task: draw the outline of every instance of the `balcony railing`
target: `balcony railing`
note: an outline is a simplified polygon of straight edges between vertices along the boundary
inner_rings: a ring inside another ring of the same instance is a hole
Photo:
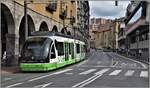
[[[56,11],[57,7],[57,3],[55,2],[48,4],[46,8],[46,10],[52,12]]]
[[[59,15],[61,19],[65,19],[67,16],[67,11],[63,9],[60,11],[60,15]]]

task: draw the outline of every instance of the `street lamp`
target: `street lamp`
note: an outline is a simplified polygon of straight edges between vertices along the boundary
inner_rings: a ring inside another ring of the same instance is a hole
[[[138,55],[139,49],[138,50],[139,44],[139,30],[137,30],[136,33],[137,46],[136,58],[138,59]]]
[[[27,10],[27,0],[24,0],[24,13],[25,21],[24,25],[25,29],[25,39],[29,38],[28,37],[28,23]]]

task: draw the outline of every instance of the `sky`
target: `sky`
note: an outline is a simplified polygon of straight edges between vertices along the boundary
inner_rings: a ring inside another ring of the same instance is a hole
[[[130,2],[131,1],[118,1],[118,6],[115,6],[115,1],[89,1],[90,9],[90,18],[94,18],[92,17],[98,18],[102,18],[113,19],[123,17],[125,16],[126,9],[128,5]]]

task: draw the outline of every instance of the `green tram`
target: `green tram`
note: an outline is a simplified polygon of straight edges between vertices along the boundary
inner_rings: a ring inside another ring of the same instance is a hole
[[[20,66],[20,70],[23,71],[47,71],[52,70],[68,65],[81,61],[85,59],[85,53],[86,55],[85,48],[85,42],[82,40],[78,38],[75,38],[70,36],[64,35],[60,33],[46,32],[33,32],[30,37],[26,40],[21,51],[21,55],[19,59]]]

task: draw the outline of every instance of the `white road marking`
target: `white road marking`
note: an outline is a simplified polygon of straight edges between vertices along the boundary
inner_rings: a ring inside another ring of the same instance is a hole
[[[96,66],[80,66],[83,67],[96,67],[97,68],[102,67],[111,68],[115,68],[113,67],[118,68],[123,68],[120,66],[104,66],[98,65]],[[137,67],[135,68],[133,69],[144,69],[146,68]]]
[[[47,87],[47,86],[52,84],[52,81],[51,83],[45,84],[40,88],[44,88]]]
[[[35,86],[32,88],[44,88],[52,84],[54,82],[50,82],[50,83],[38,85],[39,86]]]
[[[108,71],[109,71],[110,68],[107,68],[103,69],[95,73],[96,75],[103,74]]]
[[[72,88],[78,87],[82,87],[90,83],[95,80],[101,76],[102,76],[102,74],[100,75],[95,75],[79,83],[73,86]]]
[[[82,87],[92,82],[102,76],[105,72],[109,71],[110,68],[107,68],[103,69],[95,73],[95,75],[89,78],[88,79],[81,82],[73,86],[73,88],[78,87]]]
[[[80,86],[78,87],[83,87],[88,84],[94,81],[103,75],[103,74],[99,75],[98,75],[92,79],[86,82]]]
[[[67,75],[72,75],[74,73],[64,73]]]
[[[83,75],[88,74],[92,72],[96,71],[96,69],[92,69],[79,73],[80,75],[85,74]]]
[[[148,71],[142,71],[140,75],[140,77],[148,77]]]
[[[58,72],[52,73],[56,75],[57,75],[71,70],[73,69],[65,69],[67,70],[63,70]]]
[[[8,88],[13,87],[19,85],[23,83],[18,83],[5,87]]]
[[[125,74],[125,76],[132,76],[133,75],[135,71],[131,70],[128,70]]]
[[[121,57],[132,61],[137,63],[141,64],[144,69],[148,68],[147,67],[146,65],[141,62],[135,60],[122,56],[118,54],[115,54]]]
[[[64,70],[57,72],[47,75],[41,76],[27,81],[33,81],[44,78],[49,76],[56,75],[66,72],[71,70],[73,69],[68,69]]]
[[[111,73],[108,75],[117,75],[123,70],[116,70]]]

